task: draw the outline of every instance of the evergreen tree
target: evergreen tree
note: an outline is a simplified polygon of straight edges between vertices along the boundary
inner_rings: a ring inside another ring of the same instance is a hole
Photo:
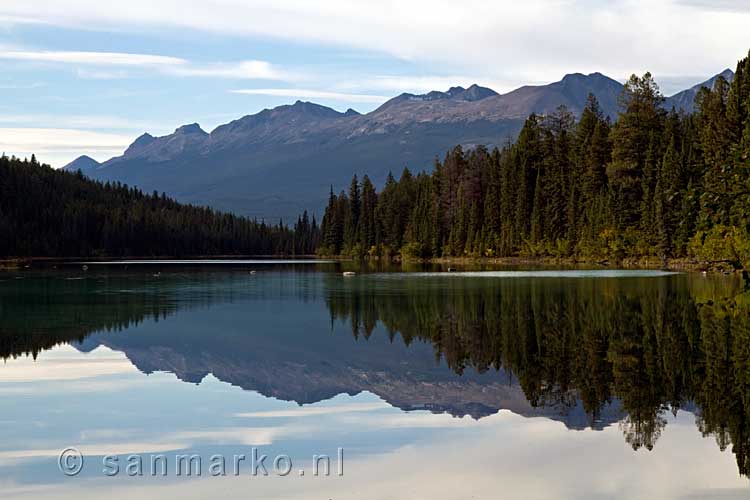
[[[650,73],[646,73],[642,78],[633,74],[625,85],[620,101],[621,113],[611,132],[612,144],[612,162],[609,169],[609,181],[616,194],[616,204],[613,208],[617,211],[621,230],[638,221],[638,215],[643,199],[643,186],[642,182],[647,160],[652,160],[659,155],[659,147],[654,138],[661,136],[666,112],[661,108],[664,98]]]
[[[362,186],[361,214],[359,228],[359,240],[365,251],[369,251],[376,243],[375,215],[377,203],[377,195],[374,186],[369,178],[366,174],[363,179]]]

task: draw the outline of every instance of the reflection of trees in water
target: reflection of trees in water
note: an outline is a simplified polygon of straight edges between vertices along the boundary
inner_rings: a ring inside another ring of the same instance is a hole
[[[121,331],[138,325],[147,320],[160,320],[170,315],[180,308],[212,303],[221,291],[203,285],[199,294],[190,294],[190,287],[196,278],[166,275],[157,277],[145,273],[135,274],[113,273],[101,276],[91,273],[69,272],[65,273],[29,275],[20,279],[5,280],[0,287],[0,355],[3,359],[29,354],[36,357],[38,353],[62,343],[81,341],[94,332]],[[187,300],[176,300],[177,294],[187,295]]]
[[[133,288],[132,280],[107,279],[106,286],[96,279],[58,278],[32,278],[20,280],[0,287],[0,356],[4,359],[30,354],[35,358],[39,352],[67,342],[82,341],[90,334],[96,331],[118,331],[135,326],[147,319],[157,319],[165,317],[175,311],[174,304],[165,301],[163,295],[147,289],[136,289],[122,293],[106,293],[106,289]]]
[[[186,272],[176,271],[163,273],[110,271],[100,274],[92,270],[86,273],[77,270],[31,273],[16,277],[9,275],[0,277],[0,359],[29,354],[36,357],[38,353],[62,343],[82,341],[91,333],[119,331],[134,327],[145,321],[163,319],[179,310],[260,297],[266,299],[292,297],[301,302],[314,301],[319,295],[319,288],[310,285],[306,270],[297,270],[293,273],[268,273],[261,285],[255,286],[257,280],[241,270],[232,272],[192,269]],[[292,266],[277,266],[278,269],[288,269]]]
[[[431,343],[437,356],[458,374],[469,368],[482,372],[504,368],[514,373],[531,405],[571,408],[580,402],[592,422],[598,421],[606,405],[617,400],[628,415],[619,424],[627,442],[634,448],[652,449],[667,422],[667,412],[695,408],[697,424],[703,435],[715,438],[721,450],[730,449],[736,456],[740,472],[747,476],[750,464],[750,297],[725,283],[689,278],[594,280],[420,278],[404,280],[361,277],[350,281],[328,274],[322,289],[332,320],[349,321],[354,335],[369,338],[378,323],[384,326],[392,340],[399,335],[407,345],[418,339]],[[81,340],[92,332],[126,329],[146,320],[163,318],[179,309],[250,298],[294,298],[305,303],[320,297],[320,283],[273,275],[256,287],[249,285],[247,275],[165,275],[156,280],[148,275],[67,280],[59,275],[2,283],[0,290],[0,358],[38,352],[62,342]]]
[[[607,403],[618,400],[627,415],[619,424],[627,442],[635,449],[652,449],[666,424],[666,412],[697,405],[697,424],[704,436],[714,436],[722,450],[731,444],[741,474],[748,475],[750,404],[750,302],[747,296],[730,287],[714,289],[714,283],[689,282],[685,277],[656,280],[465,280],[448,278],[378,283],[355,279],[326,297],[332,318],[351,322],[353,335],[369,337],[379,320],[392,337],[399,334],[407,344],[418,338],[431,342],[437,355],[459,374],[468,367],[481,371],[503,367],[516,375],[531,405],[564,405],[572,408],[579,400],[594,423]],[[729,298],[710,300],[720,295]]]
[[[738,299],[707,303],[700,309],[700,320],[701,328],[700,345],[705,355],[696,401],[701,407],[701,412],[697,420],[698,426],[704,436],[713,435],[721,449],[726,449],[731,443],[733,452],[737,457],[740,472],[747,475],[750,470],[750,401],[750,319],[748,297],[746,293]]]

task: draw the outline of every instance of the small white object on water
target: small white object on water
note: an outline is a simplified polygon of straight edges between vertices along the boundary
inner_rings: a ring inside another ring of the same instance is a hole
[[[258,272],[254,270],[251,270],[249,274],[252,275],[254,275]]]
[[[83,271],[87,271],[88,270],[88,266],[87,265],[83,265],[82,268]]]
[[[345,271],[344,273],[343,271],[343,276],[347,277],[351,276],[355,276],[356,274],[356,272],[350,271]]]
[[[160,274],[162,273],[158,272],[156,273],[155,274],[154,272],[153,277],[160,277]]]

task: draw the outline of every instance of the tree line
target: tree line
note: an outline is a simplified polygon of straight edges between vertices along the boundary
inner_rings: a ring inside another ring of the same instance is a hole
[[[0,257],[65,257],[243,255],[310,255],[319,246],[320,230],[316,220],[305,212],[291,228],[280,222],[276,225],[216,211],[210,208],[182,204],[156,192],[149,194],[120,183],[103,183],[87,179],[80,172],[74,173],[53,169],[38,162],[33,154],[29,161],[3,155],[0,159]]]
[[[335,194],[332,189],[322,222],[320,253],[329,255],[430,257],[455,256],[542,256],[599,259],[652,256],[664,258],[694,257],[706,261],[726,261],[736,266],[750,266],[750,57],[739,61],[732,83],[719,76],[712,88],[702,88],[696,98],[696,112],[690,115],[663,107],[664,97],[650,74],[630,77],[620,97],[620,115],[614,123],[604,116],[595,97],[591,94],[579,120],[564,106],[547,115],[529,115],[515,143],[491,150],[481,146],[467,150],[458,145],[441,162],[436,159],[433,172],[414,174],[405,168],[397,181],[391,173],[379,193],[366,175],[360,183],[355,175],[348,191]]]

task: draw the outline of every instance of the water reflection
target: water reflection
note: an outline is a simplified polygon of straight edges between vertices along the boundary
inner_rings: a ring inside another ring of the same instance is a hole
[[[669,279],[521,280],[457,280],[436,278],[429,282],[408,280],[384,290],[367,279],[349,283],[345,293],[330,293],[326,300],[334,318],[350,321],[353,335],[368,338],[378,323],[384,324],[392,338],[399,334],[407,345],[417,339],[428,341],[436,352],[457,374],[470,367],[479,373],[502,369],[516,376],[531,406],[570,409],[582,406],[592,426],[611,420],[613,402],[626,414],[619,424],[626,441],[636,450],[642,447],[652,450],[666,423],[665,414],[682,408],[695,412],[697,425],[704,436],[713,436],[722,451],[731,445],[741,475],[748,475],[750,435],[750,300],[739,284],[681,277]]]
[[[504,409],[522,417],[545,417],[574,429],[604,429],[615,424],[632,449],[654,449],[668,422],[692,414],[700,432],[734,454],[740,475],[748,475],[750,438],[750,301],[740,282],[688,276],[605,278],[528,276],[514,279],[428,275],[373,274],[344,279],[338,274],[299,270],[253,274],[237,271],[165,272],[158,276],[139,272],[98,272],[81,277],[73,273],[44,273],[5,277],[0,286],[0,353],[5,358],[33,354],[69,341],[79,352],[120,351],[142,373],[170,372],[184,382],[221,381],[265,396],[307,405],[342,395],[371,394],[404,411],[420,410],[484,420]],[[264,419],[295,416],[293,408],[254,408],[250,411],[234,410],[234,417]],[[122,361],[108,357],[100,373],[89,374],[87,383],[117,376],[124,370]],[[39,379],[40,372],[16,370],[10,365],[0,368],[3,381]],[[161,445],[169,447],[187,436],[172,433]],[[70,369],[58,365],[61,380],[72,377]],[[359,402],[369,409],[379,407],[378,399]]]

